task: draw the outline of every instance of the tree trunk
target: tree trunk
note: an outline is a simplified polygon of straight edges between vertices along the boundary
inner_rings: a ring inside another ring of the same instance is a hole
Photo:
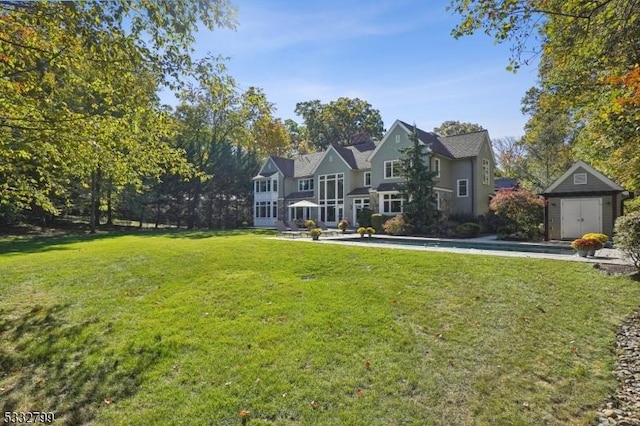
[[[91,192],[90,205],[90,233],[95,235],[96,231],[96,190],[96,184],[97,176],[95,171],[91,173],[91,189],[90,194]]]
[[[113,225],[112,204],[112,185],[110,181],[107,186],[107,220],[106,224],[110,226]]]

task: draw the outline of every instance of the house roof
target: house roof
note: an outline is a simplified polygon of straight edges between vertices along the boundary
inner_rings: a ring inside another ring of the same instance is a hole
[[[622,192],[626,190],[605,176],[583,161],[580,160],[575,163],[561,176],[542,193],[545,194],[551,193],[563,182],[570,176],[579,168],[582,168],[595,177],[614,190]]]
[[[294,168],[293,172],[290,176],[298,177],[311,176],[315,171],[317,167],[323,158],[326,152],[317,152],[315,153],[307,154],[296,157],[294,161]]]
[[[306,199],[313,198],[314,192],[314,191],[310,190],[312,191],[303,191],[293,192],[284,198],[288,200],[293,199]]]
[[[253,177],[253,180],[255,180],[272,176],[274,174],[278,172],[276,171],[271,171],[269,172],[263,172],[258,174],[257,176]]]
[[[416,132],[417,132],[419,141],[426,145],[430,146],[433,153],[441,155],[447,157],[451,158],[455,158],[448,148],[443,144],[438,135],[432,132],[427,132],[423,130],[416,127]],[[414,126],[400,120],[398,120],[408,133],[411,133]]]
[[[347,196],[364,195],[368,195],[369,193],[370,187],[359,187],[357,188],[356,188],[349,193],[348,192]]]
[[[494,181],[494,189],[498,190],[503,189],[508,189],[515,188],[519,186],[519,182],[518,179],[514,178],[495,178]]]
[[[456,159],[474,157],[478,156],[483,143],[488,139],[488,133],[485,129],[481,131],[479,131],[452,136],[440,137],[441,142],[452,155],[452,157]]]
[[[362,142],[352,145],[347,146],[333,145],[333,147],[349,166],[351,169],[355,170],[370,169],[371,165],[368,159],[371,153],[375,150],[376,146],[375,142],[371,141],[365,141],[367,142]]]
[[[273,156],[269,156],[279,170],[283,173],[284,176],[291,176],[293,172],[293,160],[281,157]]]
[[[474,157],[479,155],[482,144],[488,137],[488,132],[485,130],[468,133],[452,136],[440,136],[432,132],[426,132],[416,127],[416,131],[418,135],[419,141],[430,146],[433,153],[454,159]],[[400,120],[398,120],[405,128],[410,133],[414,126]]]
[[[404,183],[400,182],[393,182],[391,183],[383,183],[381,184],[376,188],[378,192],[400,191],[404,190]]]

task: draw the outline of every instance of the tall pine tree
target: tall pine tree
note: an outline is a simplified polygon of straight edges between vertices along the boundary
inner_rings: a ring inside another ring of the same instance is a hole
[[[434,178],[437,174],[430,170],[430,163],[431,151],[430,147],[420,142],[415,125],[409,139],[413,143],[400,151],[402,155],[400,159],[402,167],[401,176],[406,180],[405,190],[408,200],[404,205],[403,210],[416,233],[426,234],[434,231],[439,218],[434,191]]]

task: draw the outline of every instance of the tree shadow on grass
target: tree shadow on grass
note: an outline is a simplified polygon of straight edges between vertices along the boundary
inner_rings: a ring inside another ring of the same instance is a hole
[[[109,238],[115,238],[125,236],[135,236],[146,237],[161,236],[182,239],[202,239],[216,237],[229,237],[241,235],[274,235],[274,230],[254,229],[220,230],[211,231],[201,230],[165,230],[167,229],[153,230],[144,229],[140,230],[103,232],[96,234],[72,234],[61,236],[41,236],[17,238],[11,238],[0,241],[0,254],[17,253],[36,253],[57,250],[69,250],[68,244],[93,241]]]
[[[37,306],[20,314],[6,309],[0,309],[0,412],[27,411],[55,412],[55,418],[65,424],[85,424],[94,419],[100,409],[128,398],[137,392],[143,380],[144,373],[162,356],[164,351],[159,340],[151,344],[134,343],[126,351],[118,353],[108,345],[112,326],[101,326],[97,319],[90,319],[80,323],[70,323],[65,317],[67,306],[56,305],[48,307]]]

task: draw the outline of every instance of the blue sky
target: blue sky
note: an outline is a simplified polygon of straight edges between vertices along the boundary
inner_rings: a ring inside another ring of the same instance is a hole
[[[238,26],[235,31],[224,29],[198,33],[195,56],[202,57],[208,52],[229,57],[228,70],[243,90],[251,86],[260,87],[277,109],[276,116],[303,122],[294,112],[296,102],[318,99],[326,103],[343,96],[360,98],[367,101],[381,113],[386,130],[397,118],[429,131],[448,119],[477,123],[488,129],[493,139],[509,136],[521,137],[526,119],[520,112],[520,102],[526,90],[536,83],[536,67],[522,68],[516,75],[505,70],[509,57],[509,45],[495,45],[490,37],[482,33],[456,40],[449,34],[460,18],[445,10],[447,0],[383,0],[375,1],[329,0],[271,0],[267,1],[232,0],[238,10]]]

